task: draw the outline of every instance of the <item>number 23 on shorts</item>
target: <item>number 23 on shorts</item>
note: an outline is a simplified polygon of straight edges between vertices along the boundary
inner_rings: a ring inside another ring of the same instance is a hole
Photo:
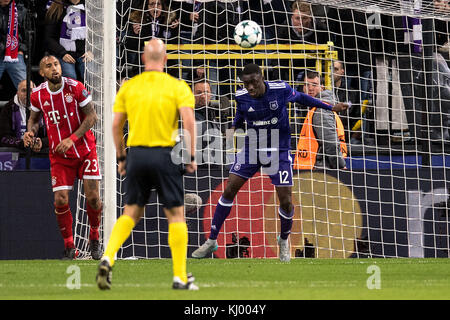
[[[93,160],[87,159],[85,161],[85,168],[84,172],[89,173],[93,172],[97,173],[98,171],[98,163],[96,159]]]
[[[85,159],[84,162],[83,166],[84,170],[83,171],[83,175],[94,176],[98,176],[99,174],[98,160],[96,159]]]

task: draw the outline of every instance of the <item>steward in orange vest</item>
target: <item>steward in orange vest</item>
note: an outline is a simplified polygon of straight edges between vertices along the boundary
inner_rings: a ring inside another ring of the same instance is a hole
[[[316,164],[316,158],[320,148],[320,153],[324,155],[323,162],[325,167],[338,168],[345,168],[345,159],[347,156],[347,146],[345,140],[345,133],[343,124],[336,112],[333,112],[336,125],[337,139],[336,143],[340,143],[339,154],[337,148],[331,155],[331,151],[328,148],[323,146],[326,143],[334,144],[334,141],[329,141],[329,139],[324,137],[323,142],[319,143],[316,136],[316,132],[322,129],[324,134],[320,134],[320,136],[325,136],[325,131],[331,127],[324,124],[322,119],[321,127],[317,127],[317,122],[313,121],[313,118],[316,108],[312,108],[307,115],[303,125],[297,147],[293,168],[306,170],[313,169]],[[330,161],[330,159],[336,159],[337,156],[337,161]]]

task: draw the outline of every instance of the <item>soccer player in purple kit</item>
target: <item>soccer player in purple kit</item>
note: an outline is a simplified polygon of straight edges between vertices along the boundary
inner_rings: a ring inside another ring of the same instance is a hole
[[[288,239],[291,230],[294,211],[292,203],[292,187],[293,183],[292,160],[290,154],[291,137],[287,105],[290,101],[311,107],[318,107],[337,112],[348,109],[348,105],[344,103],[337,103],[334,107],[293,89],[285,81],[265,81],[260,67],[255,64],[248,64],[243,69],[240,77],[244,85],[244,89],[236,90],[235,99],[237,104],[235,117],[231,130],[244,128],[244,120],[247,124],[247,132],[243,149],[238,153],[230,170],[227,185],[216,207],[211,225],[210,235],[204,244],[192,253],[192,258],[203,258],[208,257],[218,248],[217,237],[224,222],[230,213],[236,194],[245,183],[249,179],[262,167],[262,171],[269,175],[272,183],[275,187],[280,206],[278,211],[281,224],[280,234],[278,238],[280,260],[284,262],[290,262],[290,247]]]

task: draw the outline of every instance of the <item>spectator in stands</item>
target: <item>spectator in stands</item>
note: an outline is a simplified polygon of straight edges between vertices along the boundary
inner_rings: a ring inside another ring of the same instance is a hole
[[[216,116],[217,110],[211,106],[211,98],[212,96],[210,83],[205,79],[199,79],[194,82],[193,91],[195,98],[195,117],[197,128],[197,151],[202,153],[202,157],[198,158],[200,165],[203,161],[210,162],[214,162],[212,158],[217,156],[216,152],[222,149],[221,133],[220,128],[220,122],[216,122]],[[209,155],[205,157],[205,151]]]
[[[200,79],[204,78],[208,80],[208,65],[203,63],[203,61],[197,62],[200,60],[195,60],[193,65],[192,68],[186,69],[183,70],[183,74],[185,71],[187,74],[187,83],[189,83],[193,84]]]
[[[196,102],[196,115],[198,114],[200,117],[206,119],[214,124],[214,128],[219,128],[224,135],[227,128],[228,130],[230,120],[227,118],[231,116],[230,101],[225,97],[221,97],[220,101],[213,101],[210,81],[205,78],[197,78],[194,82],[193,86],[193,90]]]
[[[279,36],[280,40],[289,41],[293,43],[318,44],[323,44],[328,42],[328,35],[326,30],[322,29],[318,26],[314,17],[311,4],[305,1],[296,0],[291,6],[291,11],[290,18],[285,21],[284,25],[285,27],[280,30]]]
[[[181,44],[192,44],[196,42],[198,38],[197,33],[198,35],[199,18],[204,8],[203,2],[192,0],[188,0],[181,2],[171,2],[172,9],[178,11],[179,21],[179,40]],[[182,76],[186,81],[191,82],[196,78],[193,74],[192,65],[192,60],[184,59],[182,61],[183,69]],[[190,51],[184,51],[184,53],[193,53]]]
[[[432,78],[433,85],[432,88],[432,99],[428,99],[431,103],[430,111],[430,138],[440,143],[443,139],[446,143],[450,142],[450,70],[448,63],[438,51],[434,56]]]
[[[439,143],[443,140],[448,143],[450,139],[450,63],[450,22],[440,15],[450,15],[450,4],[448,0],[434,0],[434,4],[437,14],[435,19],[433,19],[434,25],[436,46],[435,51],[433,65],[433,90],[433,99],[428,100],[432,102],[430,118],[430,123],[431,127],[430,134],[431,139]]]
[[[119,71],[118,78],[120,79],[125,78],[129,78],[129,72],[131,70],[129,63],[136,63],[137,58],[137,54],[133,54],[126,49],[125,44],[126,37],[130,23],[130,10],[136,6],[132,4],[137,0],[116,0],[116,24],[117,28],[116,37],[116,53],[117,59],[116,63]]]
[[[234,43],[233,37],[235,26],[240,22],[241,10],[241,6],[240,1],[231,0],[229,1],[208,1],[203,4],[203,10],[200,12],[198,22],[198,44],[223,44]],[[207,75],[208,79],[211,83],[213,97],[217,95],[221,96],[230,94],[233,90],[229,81],[235,77],[235,70],[226,67],[227,65],[235,63],[220,59],[207,61],[208,66]],[[224,85],[218,85],[219,82]]]
[[[14,0],[0,0],[0,79],[6,70],[16,89],[20,81],[26,79],[26,66],[23,55],[27,48],[25,40],[25,32],[24,25],[26,13],[26,10],[23,4]],[[13,16],[13,20],[9,18]]]
[[[292,3],[288,19],[284,22],[284,26],[279,29],[278,36],[278,43],[299,44],[326,44],[329,40],[328,32],[320,26],[317,23],[313,14],[312,6],[310,3],[303,1],[297,0]],[[316,59],[294,59],[292,62],[292,69],[295,73],[290,77],[286,72],[280,71],[279,77],[283,80],[293,79],[299,81],[304,78],[305,68],[310,70],[315,69]],[[281,60],[280,62],[276,61],[271,61],[274,62],[279,63],[285,67],[289,66],[287,60]]]
[[[299,140],[297,146],[296,156],[294,162],[294,169],[330,168],[333,169],[346,168],[347,146],[345,142],[345,136],[343,124],[338,115],[332,111],[319,108],[312,108],[308,113],[302,127]],[[328,90],[323,90],[320,79],[320,75],[316,72],[307,71],[304,80],[305,84],[303,88],[304,92],[312,97],[319,99],[331,104],[335,104],[335,98],[332,91]]]
[[[178,29],[179,22],[176,15],[176,12],[170,10],[165,1],[161,0],[145,0],[141,6],[137,6],[130,12],[130,23],[125,42],[125,47],[130,55],[129,62],[135,65],[142,66],[141,59],[141,55],[146,42],[153,38],[158,38],[163,40],[167,43],[177,43]]]
[[[87,33],[86,28],[85,11],[84,0],[61,0],[59,1],[53,1],[50,5],[46,13],[44,30],[45,34],[45,43],[49,54],[56,56],[60,61],[62,72],[62,76],[78,80],[84,82],[85,63],[91,58],[91,53],[85,51],[85,41]]]
[[[50,6],[54,0],[31,0],[29,6],[30,10],[33,10],[35,14],[31,13],[32,19],[32,23],[35,24],[35,32],[33,41],[34,45],[32,55],[32,65],[37,67],[41,59],[48,51],[48,50],[45,44],[46,39],[45,30],[45,26],[46,14]]]
[[[194,83],[193,87],[193,91],[195,98],[195,112],[196,120],[203,121],[214,122],[215,118],[215,114],[214,109],[210,107],[212,94],[211,91],[211,87],[209,81],[203,78],[197,79]],[[217,128],[216,124],[212,123],[210,127]]]
[[[435,18],[434,21],[434,28],[436,32],[436,39],[437,51],[443,56],[445,60],[450,61],[450,21],[446,20],[442,18]],[[435,0],[434,4],[438,14],[445,14],[450,15],[450,4],[448,0]]]
[[[450,4],[449,0],[434,0],[433,3],[437,13],[444,14],[449,14],[450,12]]]
[[[242,10],[241,8],[242,15],[241,20],[252,20],[259,24],[263,31],[264,36],[263,37],[262,42],[269,43],[275,43],[278,41],[277,36],[277,25],[283,25],[287,18],[287,13],[289,10],[289,5],[287,1],[283,0],[260,0],[256,1],[242,1]]]
[[[384,13],[373,19],[375,22],[372,26],[374,32],[370,34],[371,40],[371,50],[374,54],[374,96],[373,103],[375,111],[375,133],[388,133],[384,135],[377,135],[377,142],[381,144],[389,144],[389,140],[383,140],[386,136],[393,142],[407,142],[417,135],[415,125],[417,115],[415,110],[422,110],[423,99],[417,90],[424,85],[417,81],[423,77],[423,63],[421,21],[417,18],[413,17],[414,11],[412,7],[403,6],[403,10],[407,15],[401,16]],[[407,16],[409,11],[412,16]]]
[[[23,137],[27,127],[27,122],[29,115],[29,111],[26,106],[27,94],[27,80],[22,80],[18,86],[17,94],[2,108],[0,115],[0,146],[5,147],[12,147],[24,150],[25,149],[24,144]],[[41,124],[40,129],[34,144],[31,149],[35,152],[39,152],[42,148],[48,147],[48,139],[46,136],[46,132],[44,124],[41,119]],[[31,88],[35,87],[34,83],[31,81]]]
[[[241,21],[246,20],[251,20],[256,22],[261,27],[263,34],[260,45],[271,44],[277,44],[279,41],[279,27],[286,27],[286,22],[288,18],[288,12],[290,9],[290,4],[285,0],[257,0],[255,1],[241,1]],[[279,71],[279,60],[265,59],[257,59],[259,60],[247,61],[261,65],[268,65],[273,67],[264,71],[265,77],[268,80],[277,80],[281,78]],[[273,51],[266,48],[264,52],[270,56]],[[286,75],[288,72],[286,69],[285,71]],[[282,78],[288,80],[285,76]],[[287,63],[282,64],[287,66]]]
[[[179,30],[180,42],[183,44],[190,44],[194,43],[197,39],[200,15],[202,14],[202,10],[204,10],[204,3],[200,1],[188,0],[181,2],[171,2],[172,7],[171,10],[177,10],[179,18],[180,25],[179,26],[180,32]]]
[[[330,34],[334,37],[333,41],[339,56],[345,65],[346,81],[347,87],[356,89],[359,97],[354,100],[358,103],[357,109],[359,114],[360,108],[365,108],[364,121],[358,122],[361,126],[363,135],[356,140],[356,136],[350,142],[353,144],[363,142],[367,145],[374,145],[374,109],[365,107],[361,103],[367,100],[367,106],[373,106],[373,77],[372,70],[375,59],[370,42],[371,36],[373,37],[374,27],[378,20],[376,19],[377,15],[372,13],[367,13],[361,10],[356,10],[345,8],[338,8],[330,7],[327,13],[327,18]],[[344,126],[348,125],[344,118]]]
[[[204,9],[199,16],[198,22],[199,26],[198,32],[199,38],[199,42],[207,44],[233,43],[234,28],[240,21],[241,8],[240,1],[233,0],[229,1],[210,1],[204,3]]]
[[[434,26],[436,43],[436,52],[442,55],[442,56],[447,62],[450,67],[450,21],[440,15],[450,15],[450,0],[434,0],[434,4],[436,11],[437,15],[434,21]]]
[[[359,91],[351,88],[346,80],[344,65],[342,61],[334,61],[333,73],[334,83],[334,92],[337,99],[340,102],[350,103],[350,107],[343,113],[339,115],[343,123],[346,134],[346,141],[350,141],[353,144],[361,144],[361,131],[352,132],[352,129],[358,122],[361,123],[361,106],[359,94]]]
[[[361,97],[357,100],[363,101],[368,99],[371,103],[372,95],[372,61],[369,32],[374,29],[368,26],[372,17],[363,11],[344,8],[338,8],[330,7],[327,14],[329,29],[331,35],[336,49],[346,67],[347,82],[348,87],[352,87],[360,90]]]

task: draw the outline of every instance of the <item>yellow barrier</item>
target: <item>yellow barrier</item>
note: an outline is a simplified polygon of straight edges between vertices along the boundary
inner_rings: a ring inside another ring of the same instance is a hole
[[[202,60],[206,61],[213,60],[228,60],[271,59],[289,60],[289,68],[292,68],[292,60],[298,60],[303,59],[316,61],[315,66],[315,70],[324,76],[324,87],[331,90],[332,86],[332,80],[333,62],[338,56],[337,51],[333,50],[333,41],[326,44],[294,44],[290,45],[286,44],[276,44],[258,45],[252,48],[243,48],[237,45],[215,44],[199,45],[201,44],[167,44],[168,60]],[[293,79],[289,79],[288,81],[292,85]],[[181,69],[183,66],[180,64],[177,68]]]

